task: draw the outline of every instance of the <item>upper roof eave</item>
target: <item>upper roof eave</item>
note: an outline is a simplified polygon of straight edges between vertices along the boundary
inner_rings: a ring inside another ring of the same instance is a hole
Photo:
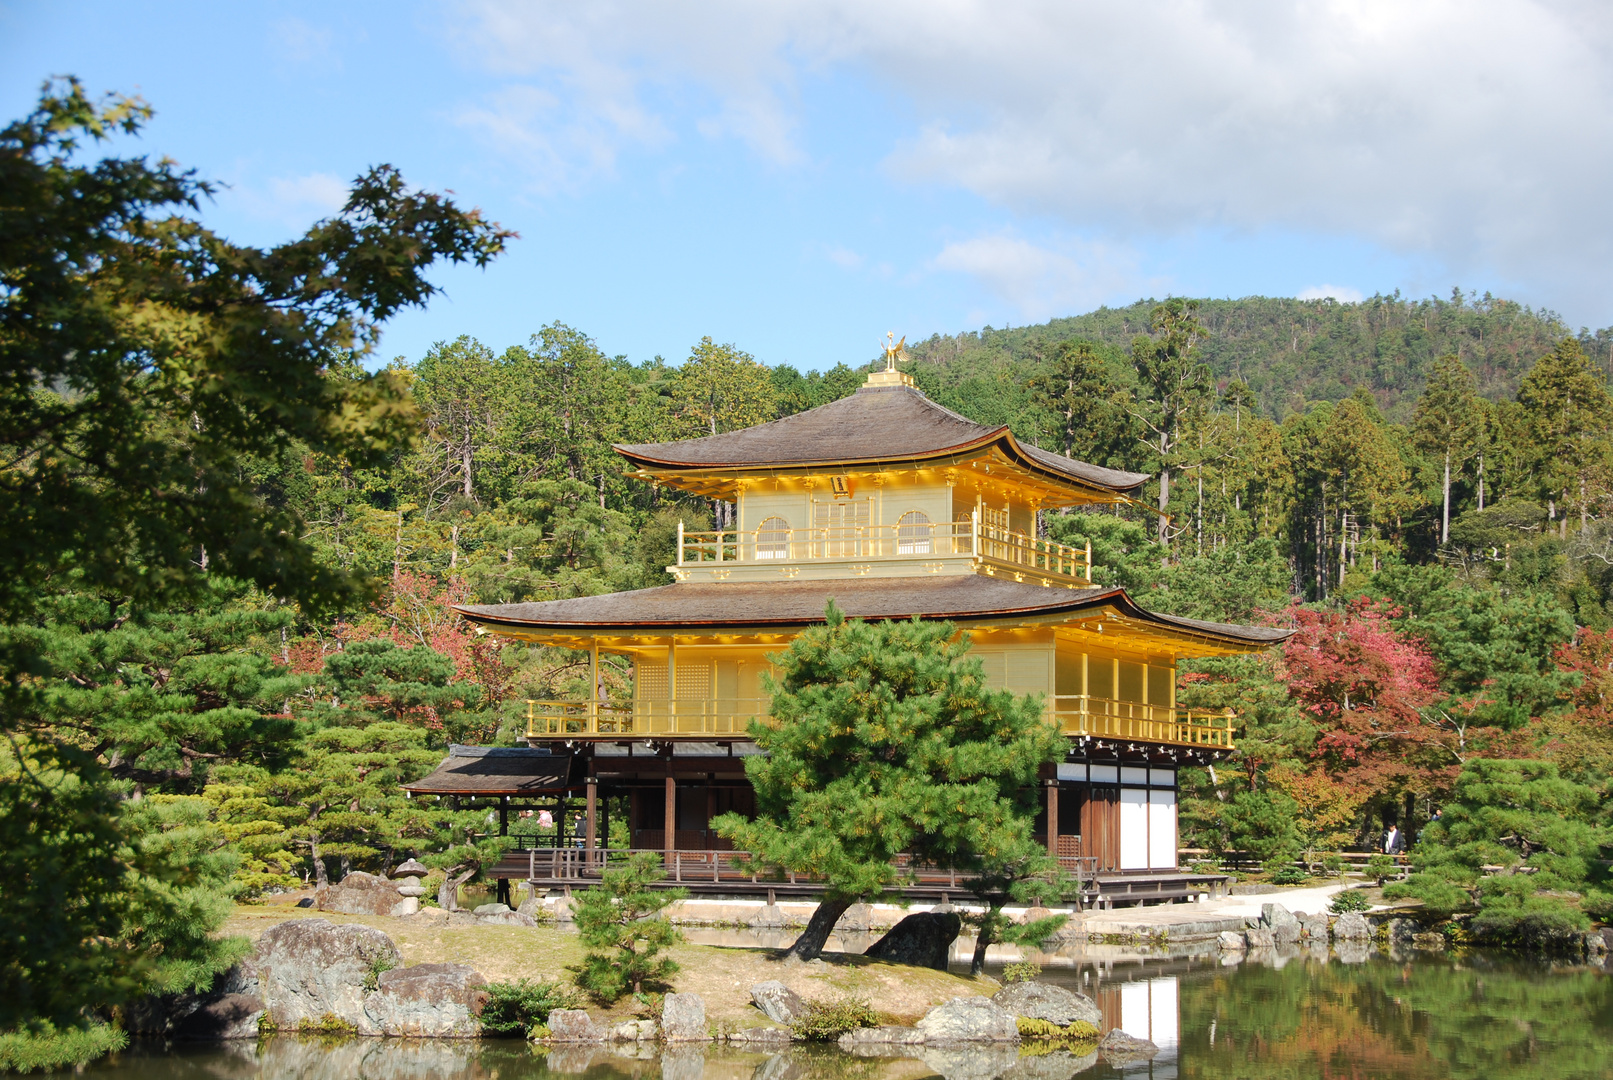
[[[454,609],[470,621],[487,629],[564,636],[714,634],[795,632],[823,622],[823,605],[833,597],[849,617],[882,620],[915,617],[971,624],[1017,619],[1039,622],[1110,606],[1125,619],[1154,628],[1162,637],[1193,638],[1221,650],[1250,651],[1281,643],[1293,630],[1217,623],[1155,613],[1142,608],[1121,588],[1053,589],[972,576],[958,579],[896,579],[848,582],[688,583],[629,592],[516,605],[458,605]]]
[[[936,403],[912,386],[866,387],[849,396],[808,411],[736,431],[662,443],[616,444],[612,448],[640,469],[665,470],[689,476],[836,467],[840,468],[928,462],[970,453],[997,443],[1011,462],[1053,483],[1091,493],[1123,497],[1146,481],[1148,475],[1108,469],[1021,444],[1006,425],[987,428]],[[823,456],[816,448],[830,446],[840,449],[836,456]]]

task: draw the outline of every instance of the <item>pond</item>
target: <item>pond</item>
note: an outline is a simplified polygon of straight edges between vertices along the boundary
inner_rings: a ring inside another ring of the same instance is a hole
[[[102,1080],[355,1080],[538,1080],[553,1077],[618,1080],[909,1080],[938,1075],[953,1080],[1099,1080],[1110,1077],[1251,1080],[1478,1078],[1613,1078],[1613,972],[1476,954],[1461,959],[1375,956],[1348,965],[1322,952],[1291,952],[1226,967],[1216,956],[1121,965],[1089,964],[1047,969],[1042,978],[1083,990],[1100,1003],[1107,1023],[1156,1042],[1161,1052],[1150,1062],[1121,1069],[1066,1053],[1031,1057],[1027,1048],[974,1051],[915,1050],[909,1059],[863,1059],[827,1048],[793,1048],[781,1054],[750,1053],[714,1047],[691,1047],[669,1052],[593,1049],[538,1050],[517,1042],[334,1041],[284,1036],[220,1048],[142,1043],[81,1073]]]

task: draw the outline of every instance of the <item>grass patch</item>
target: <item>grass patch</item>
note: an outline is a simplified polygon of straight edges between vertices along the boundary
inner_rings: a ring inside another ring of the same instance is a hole
[[[1021,1045],[1021,1056],[1034,1056],[1050,1053],[1056,1050],[1069,1050],[1083,1054],[1091,1050],[1100,1039],[1101,1033],[1092,1025],[1079,1020],[1066,1027],[1061,1027],[1046,1020],[1018,1016],[1016,1020],[1019,1033],[1024,1041]]]
[[[58,1029],[48,1023],[41,1023],[37,1029],[0,1033],[0,1072],[24,1073],[82,1066],[126,1046],[129,1038],[121,1029],[105,1024],[95,1024],[85,1027]]]
[[[330,1013],[327,1013],[317,1020],[305,1017],[300,1020],[295,1030],[298,1034],[325,1037],[342,1037],[357,1035],[357,1026]]]

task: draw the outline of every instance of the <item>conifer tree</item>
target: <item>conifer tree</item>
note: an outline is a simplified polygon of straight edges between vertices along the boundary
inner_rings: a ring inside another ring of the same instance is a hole
[[[1413,437],[1419,448],[1436,456],[1442,463],[1442,503],[1440,544],[1448,543],[1451,517],[1451,492],[1453,468],[1459,470],[1482,438],[1482,417],[1478,404],[1475,379],[1457,355],[1448,354],[1435,361],[1430,371],[1426,387],[1417,404],[1412,426]]]
[[[1539,495],[1550,501],[1553,515],[1560,510],[1564,534],[1570,506],[1577,506],[1583,528],[1593,503],[1605,493],[1613,427],[1613,404],[1604,379],[1585,356],[1577,340],[1565,337],[1550,353],[1540,359],[1520,384],[1517,398],[1528,432],[1528,453]]]
[[[867,623],[848,619],[830,602],[824,624],[800,634],[778,658],[779,676],[771,687],[774,727],[753,722],[750,731],[765,754],[746,759],[746,772],[756,792],[756,819],[727,813],[712,825],[765,868],[808,874],[825,882],[824,898],[790,953],[803,960],[817,957],[839,917],[852,903],[876,897],[899,883],[894,857],[907,852],[919,863],[985,873],[995,861],[1028,861],[1040,767],[1063,756],[1066,740],[1042,718],[1039,700],[987,688],[980,662],[965,658],[969,645],[948,622]]]
[[[645,982],[665,980],[680,969],[671,958],[658,955],[662,950],[683,941],[682,933],[661,914],[667,906],[686,897],[687,890],[656,888],[664,879],[664,869],[655,854],[640,853],[624,864],[605,869],[599,885],[580,894],[573,916],[581,941],[587,948],[610,951],[588,953],[578,971],[577,983],[601,1001],[612,1002],[628,991],[642,993]]]

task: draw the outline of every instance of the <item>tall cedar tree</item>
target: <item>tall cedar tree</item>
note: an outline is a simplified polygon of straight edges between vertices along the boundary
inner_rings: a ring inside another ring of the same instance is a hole
[[[1417,403],[1412,426],[1413,437],[1419,448],[1440,460],[1442,467],[1442,500],[1440,544],[1449,541],[1452,475],[1454,467],[1457,471],[1477,446],[1482,432],[1482,417],[1477,405],[1476,380],[1458,356],[1448,354],[1437,359],[1430,370],[1427,386]]]
[[[1605,495],[1607,475],[1613,450],[1608,433],[1613,424],[1613,396],[1609,395],[1605,379],[1584,354],[1578,340],[1565,338],[1536,364],[1520,383],[1517,399],[1526,420],[1529,445],[1526,452],[1531,455],[1539,493],[1560,511],[1565,535],[1570,506],[1577,509],[1583,528],[1592,506]]]
[[[1173,298],[1151,310],[1150,327],[1155,336],[1137,336],[1132,345],[1132,358],[1140,382],[1135,414],[1146,430],[1142,440],[1157,457],[1159,472],[1158,512],[1158,539],[1165,544],[1171,540],[1168,515],[1171,479],[1180,465],[1178,450],[1183,438],[1183,428],[1194,420],[1213,392],[1213,382],[1208,369],[1193,350],[1206,333],[1198,318],[1199,302]]]
[[[824,898],[790,953],[800,959],[816,958],[841,915],[854,902],[878,896],[899,882],[894,857],[909,852],[915,861],[984,875],[1005,864],[1029,859],[1040,766],[1060,759],[1066,742],[1041,716],[1040,700],[988,688],[979,661],[965,658],[970,644],[949,622],[865,623],[847,618],[830,602],[825,624],[802,633],[775,661],[780,675],[769,684],[776,727],[752,721],[750,733],[765,753],[746,759],[746,772],[756,792],[757,816],[751,821],[729,813],[714,820],[716,830],[768,869],[809,874],[825,883]]]

